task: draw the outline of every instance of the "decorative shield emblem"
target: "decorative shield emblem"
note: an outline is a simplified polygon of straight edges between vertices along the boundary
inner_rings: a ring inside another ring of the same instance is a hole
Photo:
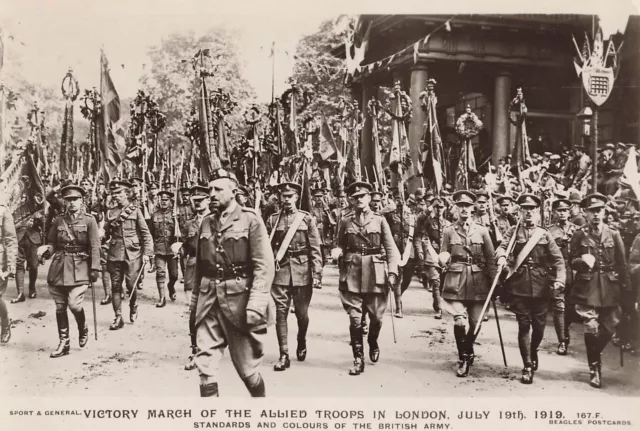
[[[612,66],[607,68],[603,67],[588,66],[583,68],[582,69],[582,79],[584,88],[591,99],[598,107],[605,103],[612,91],[615,78]]]

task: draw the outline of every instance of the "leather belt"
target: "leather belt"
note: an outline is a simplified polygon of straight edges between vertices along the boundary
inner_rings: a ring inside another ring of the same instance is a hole
[[[251,272],[248,264],[241,264],[239,265],[234,265],[230,267],[220,265],[212,271],[208,271],[202,275],[211,279],[224,280],[240,278],[249,278]]]
[[[615,270],[613,266],[612,265],[596,266],[598,265],[594,266],[593,271],[606,272],[614,271]]]
[[[66,246],[62,248],[63,252],[71,254],[78,253],[84,253],[86,254],[88,252],[87,247],[79,246]]]
[[[348,253],[364,255],[371,255],[380,254],[381,252],[381,248],[373,248],[363,247],[358,249],[354,248],[347,249]]]
[[[309,249],[301,249],[297,250],[288,250],[286,254],[287,256],[291,257],[295,257],[303,255],[307,255],[309,253]]]
[[[471,265],[475,264],[474,259],[473,257],[469,257],[453,256],[451,262],[454,263],[459,263],[464,264]]]

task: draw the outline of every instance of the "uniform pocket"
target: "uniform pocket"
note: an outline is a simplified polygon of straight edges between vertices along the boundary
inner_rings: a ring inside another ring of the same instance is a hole
[[[73,256],[74,269],[74,273],[75,281],[78,283],[89,282],[89,268],[88,259],[77,256]]]
[[[380,256],[373,255],[371,260],[372,262],[373,269],[375,276],[375,285],[384,285],[387,280],[387,264],[385,260]]]
[[[225,282],[225,293],[229,296],[233,296],[249,292],[249,289],[247,285],[247,278],[237,278],[235,279],[230,279]]]
[[[457,267],[450,267],[447,272],[445,276],[443,290],[443,294],[447,293],[452,294],[458,294],[462,288],[461,283],[462,273],[465,269]]]

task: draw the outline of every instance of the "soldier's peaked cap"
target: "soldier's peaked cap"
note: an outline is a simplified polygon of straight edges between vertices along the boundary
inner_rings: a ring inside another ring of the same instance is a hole
[[[60,190],[60,193],[63,199],[70,199],[81,198],[85,195],[85,191],[82,187],[75,185],[67,185]]]
[[[372,190],[370,193],[373,199],[374,195],[376,197],[382,198],[383,194],[384,193],[378,190]]]
[[[523,193],[518,197],[516,202],[520,207],[525,208],[536,208],[541,206],[541,200],[537,196],[529,193]]]
[[[477,201],[480,202],[484,202],[488,201],[489,196],[487,191],[485,190],[478,190],[476,193]]]
[[[323,196],[325,193],[324,189],[319,187],[312,189],[311,192],[312,196]]]
[[[562,198],[557,200],[552,203],[552,209],[555,210],[566,210],[570,209],[573,205],[572,202],[567,199]]]
[[[219,168],[213,170],[210,175],[210,181],[214,181],[219,179],[223,179],[225,178],[233,180],[234,182],[238,183],[237,177],[234,173],[223,168]]]
[[[133,185],[127,181],[121,180],[114,180],[110,183],[109,187],[111,192],[115,193],[120,191],[124,189],[130,189]]]
[[[191,186],[190,191],[192,196],[190,197],[193,199],[203,199],[208,197],[209,195],[209,188],[205,186],[200,185],[196,185],[192,187]]]
[[[129,181],[132,185],[135,182],[143,183],[144,182],[142,178],[140,177],[135,176],[130,178],[129,177]]]
[[[169,198],[173,198],[174,196],[174,195],[171,191],[167,190],[161,190],[156,194],[159,196],[165,195],[169,197]]]
[[[496,200],[498,204],[501,204],[506,201],[509,202],[515,202],[513,198],[509,195],[502,195],[498,197],[497,198]]]
[[[598,193],[588,194],[580,203],[580,206],[584,209],[592,209],[601,208],[605,207],[608,201],[607,197],[602,194]]]
[[[361,181],[358,181],[353,183],[347,188],[347,192],[349,196],[354,197],[363,195],[368,194],[373,190],[373,186],[369,183]]]
[[[295,193],[299,195],[300,195],[302,191],[302,187],[298,184],[293,182],[284,182],[278,185],[278,189],[281,194],[290,195],[294,194]]]
[[[180,187],[179,190],[179,192],[183,193],[188,192],[190,193],[191,192],[191,188],[187,187]]]
[[[472,192],[468,190],[459,190],[453,194],[453,199],[456,205],[473,205],[477,200],[477,196]]]

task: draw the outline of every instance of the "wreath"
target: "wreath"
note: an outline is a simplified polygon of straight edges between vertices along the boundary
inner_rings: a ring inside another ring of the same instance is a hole
[[[61,91],[64,98],[73,101],[75,101],[78,96],[80,92],[79,90],[79,86],[78,82],[73,75],[71,70],[69,70],[63,79],[61,86]]]
[[[478,135],[483,126],[482,122],[475,113],[469,111],[459,117],[456,123],[456,132],[463,137],[467,139],[470,139]]]

